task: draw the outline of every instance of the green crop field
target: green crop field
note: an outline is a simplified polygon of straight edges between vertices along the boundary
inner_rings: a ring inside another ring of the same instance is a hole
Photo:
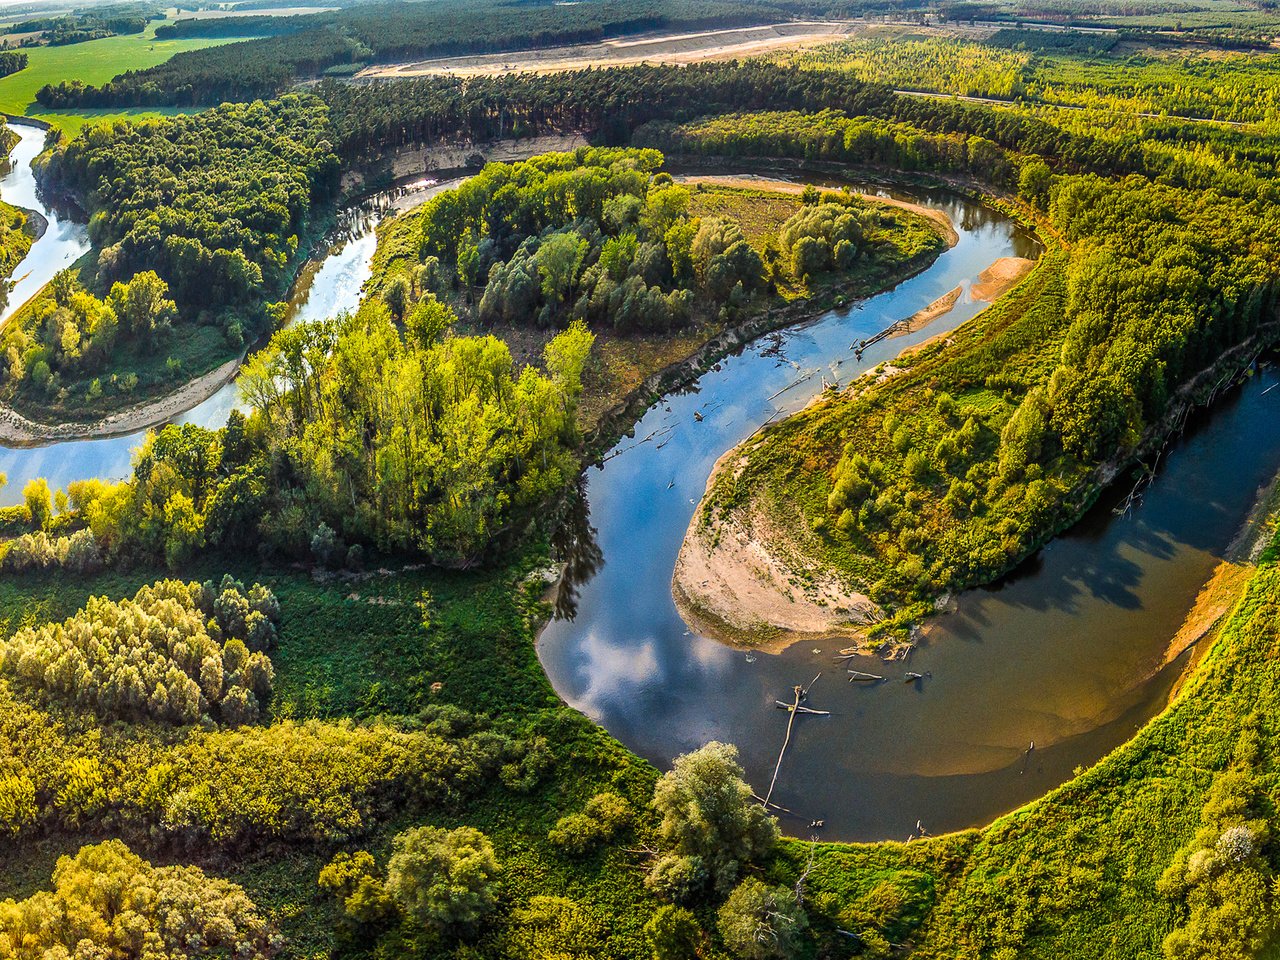
[[[156,40],[153,33],[157,24],[152,23],[143,34],[113,37],[62,46],[28,48],[29,63],[26,68],[0,80],[0,111],[16,116],[27,116],[45,121],[73,136],[87,123],[102,118],[164,114],[169,115],[183,111],[170,108],[85,110],[72,112],[46,109],[35,101],[36,92],[47,83],[77,79],[89,84],[102,84],[124,71],[150,67],[162,63],[178,53],[232,41],[222,39]]]

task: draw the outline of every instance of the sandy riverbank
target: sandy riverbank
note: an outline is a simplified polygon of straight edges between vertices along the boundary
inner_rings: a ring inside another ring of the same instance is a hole
[[[997,260],[977,277],[970,289],[970,295],[974,300],[989,302],[996,300],[1020,281],[1033,269],[1036,261],[1019,257],[1005,257]]]
[[[799,641],[838,638],[853,646],[866,639],[866,627],[880,618],[880,609],[860,590],[829,572],[810,566],[802,556],[780,554],[789,537],[785,531],[772,529],[771,519],[755,509],[744,516],[704,522],[701,506],[692,519],[681,546],[672,579],[673,599],[683,620],[702,635],[730,644],[776,653]],[[680,182],[796,193],[803,192],[804,184],[751,176],[684,176]],[[959,237],[947,214],[911,202],[869,195],[868,200],[908,210],[929,219],[951,247]],[[949,313],[964,292],[958,286],[909,318],[916,328]],[[750,439],[723,454],[714,466],[705,489],[710,490],[723,470],[738,469],[744,451],[754,442]],[[820,402],[821,393],[810,402]]]
[[[6,405],[0,405],[0,442],[17,446],[84,439],[102,438],[125,435],[161,425],[209,398],[236,375],[243,360],[242,356],[229,361],[163,397],[126,408],[94,422],[48,425],[32,421]]]
[[[907,318],[902,326],[889,335],[891,339],[906,336],[917,331],[933,321],[947,314],[953,309],[963,293],[963,285],[956,288],[940,297],[924,308]]]
[[[699,633],[730,644],[776,652],[802,639],[861,638],[878,610],[866,596],[829,575],[809,570],[807,579],[796,572],[798,558],[779,558],[773,551],[782,538],[769,528],[769,519],[754,512],[744,523],[737,520],[704,524],[700,509],[691,521],[680,550],[672,580],[673,597],[680,616]],[[733,448],[716,462],[706,487],[710,489],[724,469],[739,469],[742,448]]]
[[[754,508],[733,516],[704,522],[701,504],[685,534],[673,576],[672,593],[683,620],[700,633],[729,644],[753,646],[774,653],[797,641],[836,637],[859,641],[865,638],[865,627],[879,617],[879,610],[866,595],[786,547],[793,539],[787,531],[770,530],[770,519]],[[973,300],[992,301],[1016,285],[1035,265],[1030,259],[1009,257],[999,259],[980,273],[968,291]],[[908,318],[910,332],[949,313],[965,292],[960,285]],[[730,186],[804,189],[798,185],[753,178],[698,178]],[[749,440],[720,457],[705,488],[709,490],[729,463],[739,469],[743,453],[753,441]],[[945,215],[899,200],[893,204],[941,219],[954,237],[954,229]],[[948,335],[942,332],[914,349]]]

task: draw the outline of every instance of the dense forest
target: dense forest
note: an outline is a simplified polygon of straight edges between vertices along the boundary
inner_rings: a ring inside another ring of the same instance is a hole
[[[473,310],[480,322],[558,326],[570,319],[624,333],[657,333],[689,325],[695,314],[726,317],[743,309],[753,294],[791,278],[788,259],[780,263],[806,230],[797,222],[790,242],[768,250],[771,270],[732,217],[692,217],[690,191],[659,171],[663,156],[656,151],[604,149],[548,155],[513,165],[492,165],[457,189],[433,199],[422,210],[417,262],[406,264],[410,277],[442,294],[460,292],[465,302],[481,291]],[[859,199],[840,197],[841,235],[828,245],[828,261],[801,275],[831,269],[831,248],[843,240],[838,265],[848,270],[864,252],[872,214]],[[394,278],[382,279],[384,299],[401,300]]]
[[[313,97],[290,96],[275,101],[226,106],[195,116],[98,126],[82,137],[59,140],[41,159],[36,172],[44,189],[74,195],[91,214],[89,233],[97,254],[91,270],[63,274],[3,332],[3,388],[9,400],[91,415],[132,395],[146,395],[225,361],[278,322],[283,297],[310,242],[329,214],[323,207],[336,190],[338,163],[330,148],[325,107]]]
[[[10,564],[16,568],[150,561],[178,567],[209,546],[312,559],[324,565],[360,569],[367,548],[420,552],[441,563],[472,564],[534,519],[547,502],[565,489],[575,475],[573,397],[593,337],[583,328],[570,327],[547,347],[546,372],[515,369],[507,346],[494,338],[445,337],[453,320],[449,309],[428,294],[413,302],[400,327],[387,306],[372,302],[356,314],[281,331],[243,369],[241,390],[256,412],[248,422],[237,412],[225,430],[170,426],[152,437],[136,455],[133,477],[117,485],[85,480],[69,489],[71,515],[88,536],[78,555],[74,536],[49,525],[50,510],[28,510],[38,542],[10,541]],[[34,564],[24,556],[31,549],[46,559]]]

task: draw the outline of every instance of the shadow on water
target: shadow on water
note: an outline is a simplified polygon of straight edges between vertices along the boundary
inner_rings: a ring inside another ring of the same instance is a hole
[[[805,369],[835,369],[845,381],[913,343],[913,337],[876,345],[857,366],[848,345],[971,280],[1000,256],[1035,255],[1031,241],[1000,214],[944,193],[919,198],[948,212],[960,233],[960,242],[926,272],[863,304],[761,339],[700,378],[696,390],[665,396],[636,426],[634,438],[664,429],[664,446],[626,440],[584,480],[595,548],[567,586],[563,617],[547,625],[539,644],[540,658],[559,694],[659,766],[713,738],[735,743],[754,786],[768,784],[787,719],[772,703],[822,671],[809,702],[833,715],[798,722],[773,799],[808,818],[825,819],[828,839],[906,838],[919,820],[931,833],[980,824],[1051,789],[1132,736],[1165,703],[1181,664],[1163,668],[1165,648],[1256,499],[1258,489],[1280,470],[1280,391],[1263,392],[1279,378],[1266,368],[1189,425],[1161,459],[1156,476],[1121,516],[1115,512],[1135,482],[1124,476],[1079,523],[996,585],[959,596],[955,613],[932,621],[908,666],[866,658],[849,666],[887,677],[881,685],[850,684],[832,658],[840,642],[799,643],[776,655],[732,649],[691,632],[675,611],[669,586],[678,549],[715,459],[765,421],[800,408],[821,386],[812,381],[770,399]],[[964,321],[981,309],[966,294],[953,312],[917,334],[921,340]],[[806,835],[808,819],[783,825]],[[904,684],[907,669],[923,676]]]

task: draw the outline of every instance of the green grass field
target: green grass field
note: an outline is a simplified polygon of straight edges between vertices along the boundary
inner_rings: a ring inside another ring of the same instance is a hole
[[[16,116],[30,117],[47,122],[74,137],[87,123],[104,118],[169,115],[185,111],[168,108],[144,108],[88,110],[75,112],[46,109],[35,101],[36,92],[47,83],[78,79],[87,84],[101,84],[128,70],[143,69],[163,63],[178,53],[232,41],[222,39],[156,40],[153,33],[157,24],[153,22],[143,34],[111,37],[73,45],[28,48],[29,64],[25,69],[0,80],[0,111]]]

